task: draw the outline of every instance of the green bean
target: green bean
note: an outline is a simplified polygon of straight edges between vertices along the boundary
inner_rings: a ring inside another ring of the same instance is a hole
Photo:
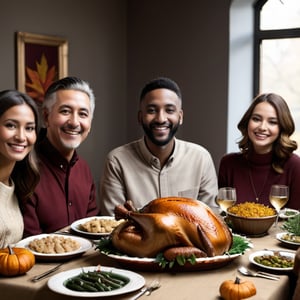
[[[86,280],[90,282],[94,282],[98,280],[98,278],[93,276],[89,276],[91,275],[87,273],[82,273],[78,276],[84,280]]]
[[[110,272],[102,272],[102,274],[111,280],[112,280],[117,283],[125,285],[126,284],[130,281],[129,280],[127,277],[117,274]]]
[[[75,283],[73,282],[75,281],[69,280],[68,280],[66,284],[64,285],[68,288],[72,290],[81,291],[85,291],[85,290],[82,286]]]
[[[94,285],[99,291],[108,291],[108,288],[104,285],[99,282],[95,282]]]
[[[85,289],[86,291],[97,292],[98,290],[88,281],[84,280],[81,278],[75,277],[73,280],[75,281],[73,282],[79,285]]]

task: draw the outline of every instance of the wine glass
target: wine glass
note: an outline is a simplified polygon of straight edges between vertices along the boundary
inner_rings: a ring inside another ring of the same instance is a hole
[[[288,202],[289,192],[289,187],[284,185],[272,185],[271,188],[269,198],[271,204],[275,209],[277,213],[276,221],[275,223],[275,227],[277,227],[278,220],[279,216],[280,209]]]
[[[227,209],[232,206],[236,203],[236,189],[232,187],[223,187],[218,190],[218,194],[216,200],[216,202],[224,213],[225,213],[225,217],[227,213]]]

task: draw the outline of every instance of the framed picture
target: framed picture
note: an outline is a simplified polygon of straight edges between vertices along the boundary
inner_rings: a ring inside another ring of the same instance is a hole
[[[67,76],[68,70],[68,43],[66,39],[59,37],[42,35],[24,32],[17,32],[17,89],[28,94],[40,105],[43,101],[45,92],[52,82],[63,77]]]

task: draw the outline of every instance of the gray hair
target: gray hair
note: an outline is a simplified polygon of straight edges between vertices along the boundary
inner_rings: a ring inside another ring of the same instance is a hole
[[[50,112],[57,99],[56,98],[56,92],[60,90],[77,90],[83,92],[87,94],[90,100],[91,115],[92,119],[93,117],[95,106],[95,97],[93,91],[90,87],[88,82],[82,80],[76,77],[66,77],[56,81],[50,85],[45,94],[45,97],[43,103],[43,108],[47,109],[49,113]]]

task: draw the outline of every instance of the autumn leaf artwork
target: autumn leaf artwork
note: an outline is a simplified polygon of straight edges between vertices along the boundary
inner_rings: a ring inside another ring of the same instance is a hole
[[[38,103],[42,103],[44,98],[45,93],[48,88],[55,79],[57,74],[56,66],[54,65],[49,68],[48,64],[47,59],[44,53],[41,56],[40,61],[35,62],[36,66],[35,70],[27,66],[26,67],[26,73],[28,77],[25,84],[27,89],[27,94],[37,101]]]

